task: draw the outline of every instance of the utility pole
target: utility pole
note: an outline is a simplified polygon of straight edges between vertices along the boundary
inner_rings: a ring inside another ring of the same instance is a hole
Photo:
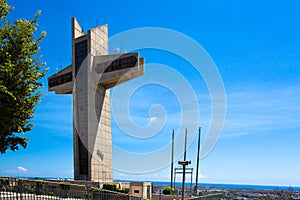
[[[185,139],[184,152],[184,160],[186,160],[186,152],[187,138],[187,129],[185,129]]]
[[[184,164],[183,167],[183,173],[182,188],[182,200],[184,200],[184,194],[185,180],[185,174],[186,164]],[[185,129],[185,137],[184,152],[184,161],[186,161],[186,151],[187,137],[187,129]]]
[[[191,164],[191,161],[187,161],[186,158],[186,153],[187,137],[187,129],[185,129],[185,138],[184,153],[184,160],[182,161],[178,161],[178,165],[179,164],[183,166],[183,172],[182,187],[182,200],[184,200],[184,195],[185,175],[186,166],[189,164]]]
[[[201,131],[201,127],[199,127],[198,140],[198,148],[197,157],[196,172],[196,183],[194,191],[194,195],[197,196],[198,180],[199,167],[200,153],[200,145]]]
[[[174,154],[174,129],[172,129],[172,143],[171,158],[171,176],[170,191],[170,195],[172,195],[173,178],[173,170]],[[174,184],[174,192],[175,190],[175,182]]]

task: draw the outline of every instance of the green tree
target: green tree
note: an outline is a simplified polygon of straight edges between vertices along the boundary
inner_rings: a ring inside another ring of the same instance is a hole
[[[168,186],[164,188],[163,193],[164,195],[168,195],[172,194],[173,196],[174,192],[174,188],[172,186],[172,188]]]
[[[37,21],[40,11],[37,12],[34,18],[30,21],[23,19],[16,20],[11,24],[6,17],[13,8],[7,4],[6,0],[0,0],[0,153],[5,153],[7,149],[11,149],[13,151],[18,150],[19,144],[26,149],[28,138],[24,137],[24,133],[30,131],[34,125],[30,122],[34,115],[34,110],[41,98],[41,93],[38,89],[42,84],[39,80],[45,76],[46,70],[44,67],[45,63],[40,63],[41,56],[37,55],[40,48],[39,43],[45,35],[44,31],[37,38],[34,34],[38,26]]]

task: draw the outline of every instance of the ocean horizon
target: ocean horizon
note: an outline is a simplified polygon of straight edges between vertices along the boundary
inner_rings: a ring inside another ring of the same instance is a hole
[[[295,186],[289,185],[290,186],[276,185],[263,185],[245,184],[239,184],[221,183],[198,183],[198,187],[209,187],[219,189],[248,189],[267,190],[295,190],[300,191],[300,187],[299,186]],[[154,185],[163,185],[170,186],[170,182],[156,181],[152,181]],[[182,186],[182,184],[181,182],[177,182],[176,181],[175,186]],[[186,181],[185,186],[189,187],[191,183],[187,182]],[[193,181],[192,186],[196,184]]]

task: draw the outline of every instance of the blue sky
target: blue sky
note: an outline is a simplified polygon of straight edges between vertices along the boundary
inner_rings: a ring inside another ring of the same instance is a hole
[[[213,150],[201,162],[201,182],[218,183],[233,183],[287,185],[300,185],[299,136],[300,120],[300,50],[300,14],[298,10],[300,2],[288,0],[284,2],[264,1],[215,1],[189,1],[184,3],[180,1],[89,1],[83,5],[81,1],[12,1],[8,2],[16,8],[8,17],[12,20],[18,18],[32,18],[37,10],[43,10],[39,20],[39,29],[47,31],[47,36],[41,43],[41,53],[50,70],[47,77],[56,72],[56,68],[69,65],[71,61],[71,17],[75,16],[86,31],[96,26],[96,19],[99,24],[109,23],[109,37],[130,29],[145,27],[159,27],[171,29],[182,33],[192,38],[204,48],[217,66],[223,81],[226,93],[226,118],[222,134]],[[43,92],[44,96],[36,111],[33,123],[37,126],[30,132],[25,135],[30,138],[28,148],[15,152],[8,152],[0,156],[0,175],[44,177],[72,177],[73,171],[72,116],[72,97],[68,95],[57,95],[47,92],[46,83]],[[160,108],[149,116],[149,108],[153,105],[159,104],[165,109],[167,116],[165,125],[158,134],[147,139],[139,139],[126,135],[113,119],[112,126],[114,148],[119,148],[136,153],[147,153],[160,149],[170,142],[171,128],[179,129],[180,107],[181,100],[177,100],[176,95],[168,88],[153,84],[142,87],[133,94],[129,102],[129,108],[132,119],[138,126],[146,126],[152,120],[161,117]],[[139,52],[145,57],[147,63],[159,63],[175,69],[189,82],[197,96],[200,113],[200,122],[204,140],[209,126],[211,114],[211,102],[209,92],[201,76],[197,74],[189,63],[173,54],[158,50],[144,49]],[[157,180],[168,181],[170,168],[166,166],[150,173],[136,174],[114,170],[114,179]],[[156,80],[161,75],[146,65],[146,75],[143,81]],[[194,139],[188,150],[188,158],[195,164],[197,144]],[[168,80],[184,92],[185,88],[179,86],[177,78]],[[126,41],[120,45],[126,51]],[[131,81],[128,86],[137,82]],[[179,146],[177,151],[183,150]],[[114,159],[119,157],[114,154]],[[158,159],[170,159],[167,157]]]

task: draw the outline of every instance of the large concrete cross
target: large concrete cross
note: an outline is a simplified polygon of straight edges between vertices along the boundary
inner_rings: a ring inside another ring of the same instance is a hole
[[[110,99],[110,88],[129,80],[133,79],[144,74],[144,59],[139,57],[138,53],[116,54],[108,55],[108,26],[104,25],[91,29],[85,34],[76,19],[72,17],[72,64],[53,75],[48,78],[48,90],[53,91],[57,94],[73,94],[73,125],[74,159],[74,180],[84,180],[104,182],[113,182],[112,167],[112,149],[111,126]]]

